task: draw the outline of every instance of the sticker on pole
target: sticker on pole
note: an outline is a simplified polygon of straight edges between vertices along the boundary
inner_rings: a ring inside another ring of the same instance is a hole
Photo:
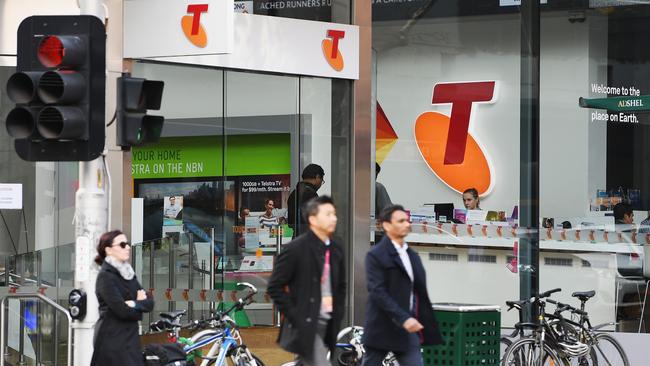
[[[19,210],[23,208],[22,205],[22,184],[0,184],[0,209],[15,209]]]
[[[90,264],[91,246],[89,237],[81,236],[76,239],[75,266],[75,281],[81,282],[89,280]]]

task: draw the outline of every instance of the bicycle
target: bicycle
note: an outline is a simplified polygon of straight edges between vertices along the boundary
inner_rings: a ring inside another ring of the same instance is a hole
[[[542,299],[562,290],[558,288],[547,291],[529,299],[516,301],[507,301],[506,303],[510,309],[515,308],[520,312],[520,319],[522,319],[521,313],[525,305],[532,304],[538,307],[539,311],[539,324],[520,322],[518,327],[516,327],[517,333],[523,336],[515,341],[506,348],[502,361],[502,366],[546,365],[551,366],[565,365],[564,361],[556,351],[559,340],[549,324],[545,315],[545,303]],[[531,336],[524,336],[524,330],[529,327],[533,332]]]
[[[210,345],[209,351],[204,355],[197,356],[202,359],[200,366],[226,366],[229,359],[233,366],[264,366],[264,362],[251,352],[244,343],[239,332],[236,322],[228,315],[234,311],[239,311],[252,302],[252,297],[257,293],[257,289],[251,283],[237,283],[238,287],[246,287],[251,290],[245,297],[241,298],[225,311],[216,313],[214,317],[193,321],[186,325],[180,326],[180,318],[184,315],[185,311],[161,313],[161,320],[152,324],[152,329],[171,329],[168,340],[176,342],[180,339],[180,331],[185,328],[194,329],[203,329],[190,337],[182,349],[188,357],[204,347]]]
[[[520,312],[520,322],[515,326],[516,330],[510,337],[520,335],[520,340],[509,345],[502,360],[502,365],[521,365],[545,363],[549,358],[544,356],[544,351],[547,345],[558,359],[551,359],[550,363],[556,365],[571,365],[588,366],[601,364],[628,366],[629,362],[620,344],[610,335],[598,330],[614,323],[606,323],[593,327],[585,310],[586,301],[595,295],[595,291],[581,292],[575,292],[571,295],[581,301],[580,309],[551,299],[541,300],[560,290],[556,289],[541,294],[536,298],[527,300],[506,302],[510,309],[517,308]],[[532,301],[540,309],[540,324],[521,323],[521,308]],[[564,318],[562,313],[568,311],[580,318],[577,322]],[[556,305],[556,309],[551,315],[545,312],[545,302]],[[524,331],[526,327],[533,328],[533,336],[525,336]],[[521,350],[513,349],[518,342],[524,345]],[[502,343],[506,343],[510,340],[502,338]]]
[[[569,311],[571,314],[579,317],[577,322],[560,317],[558,321],[560,330],[565,331],[567,336],[588,345],[590,351],[587,355],[577,357],[577,363],[572,363],[580,366],[601,365],[612,365],[629,366],[629,361],[623,348],[617,340],[609,334],[599,331],[604,327],[616,324],[612,322],[592,326],[588,314],[585,310],[586,302],[595,295],[595,291],[589,291],[585,292],[573,292],[571,296],[577,298],[581,301],[580,310],[570,305],[561,303],[551,299],[547,299],[548,302],[556,305],[559,312]]]
[[[359,326],[351,326],[343,329],[338,333],[336,347],[334,351],[335,358],[340,366],[360,366],[364,355],[365,355],[365,349],[362,343],[363,331],[363,327]],[[382,362],[382,366],[399,366],[399,365],[394,354],[389,352]],[[328,361],[330,358],[330,354],[328,351]]]
[[[352,326],[342,329],[337,335],[337,342],[335,346],[334,356],[339,366],[361,366],[363,358],[365,354],[365,349],[362,343],[363,327],[359,326]],[[382,366],[399,366],[398,362],[393,354],[390,352],[382,362]],[[282,364],[281,366],[294,366],[298,365],[298,361],[291,361]],[[329,351],[327,354],[327,359],[330,360],[332,356]]]

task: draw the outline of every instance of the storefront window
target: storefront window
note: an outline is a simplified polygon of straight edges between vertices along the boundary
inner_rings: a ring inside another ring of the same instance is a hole
[[[588,8],[575,9],[568,13],[546,13],[541,16],[541,93],[540,216],[541,220],[540,289],[562,286],[561,300],[571,301],[573,291],[596,290],[596,296],[586,304],[593,323],[616,322],[607,329],[623,332],[646,332],[647,315],[641,317],[645,294],[645,245],[649,243],[645,226],[650,207],[648,175],[646,171],[647,141],[649,135],[647,110],[644,97],[650,89],[647,79],[650,58],[638,48],[650,11],[648,5],[633,5],[625,1],[591,1]]]
[[[312,163],[324,169],[324,182],[318,190],[319,195],[332,195],[339,208],[339,237],[348,236],[349,166],[336,160],[349,161],[349,140],[345,131],[350,125],[349,102],[350,83],[324,79],[150,63],[136,63],[134,75],[166,82],[162,113],[166,119],[160,143],[132,149],[132,167],[135,197],[144,198],[142,237],[153,244],[142,246],[142,260],[136,259],[136,267],[146,268],[144,275],[153,278],[153,288],[166,287],[177,289],[208,289],[228,293],[235,290],[237,282],[248,282],[257,286],[261,293],[237,320],[243,324],[274,324],[279,320],[270,300],[265,294],[266,285],[272,270],[275,255],[301,230],[291,215],[289,195],[302,181],[303,170]],[[173,301],[157,303],[161,308],[189,309],[194,317],[207,310],[204,301],[178,301],[172,296]],[[160,269],[150,267],[151,258],[159,263]],[[225,306],[234,299],[224,297]]]
[[[375,216],[390,202],[403,205],[410,214],[413,231],[406,241],[420,254],[427,273],[427,283],[433,302],[499,304],[519,296],[519,281],[513,248],[517,240],[513,235],[517,221],[519,182],[519,107],[520,21],[517,15],[452,18],[433,18],[434,11],[425,7],[425,2],[407,5],[376,2],[373,8],[373,45],[376,67],[376,122],[375,157],[378,183],[375,192]],[[517,318],[517,314],[503,312],[503,323],[513,325]],[[415,22],[410,17],[422,6],[426,14]]]
[[[375,158],[378,168],[375,206],[383,206],[386,198],[404,205],[410,214],[414,232],[407,238],[421,256],[427,270],[429,290],[434,301],[504,305],[505,301],[520,298],[520,273],[528,271],[539,277],[539,291],[562,288],[554,299],[579,306],[573,292],[595,290],[595,296],[586,305],[592,324],[612,323],[602,329],[619,332],[645,332],[649,309],[643,309],[647,277],[644,250],[650,242],[646,227],[650,205],[648,179],[646,172],[648,124],[646,107],[648,56],[639,48],[650,13],[650,7],[622,1],[591,1],[587,3],[552,2],[541,4],[540,97],[539,228],[519,228],[520,156],[520,107],[521,23],[518,7],[503,1],[479,6],[478,2],[413,2],[409,4],[375,1],[373,7],[373,44],[375,68],[376,120]],[[523,266],[518,255],[520,237],[539,234],[539,263]],[[511,328],[518,319],[515,312],[502,312],[502,326]]]

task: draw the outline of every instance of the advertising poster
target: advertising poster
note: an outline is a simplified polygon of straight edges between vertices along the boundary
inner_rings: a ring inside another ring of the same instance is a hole
[[[163,222],[163,226],[175,226],[182,225],[183,221],[182,219],[183,211],[183,196],[170,196],[164,198],[164,207]]]
[[[286,203],[291,190],[289,174],[280,174],[276,175],[266,175],[237,177],[239,188],[239,212],[243,209],[249,209],[251,214],[258,217],[267,214],[267,217],[277,217],[279,225],[286,223],[287,209]],[[271,202],[271,205],[266,204]]]

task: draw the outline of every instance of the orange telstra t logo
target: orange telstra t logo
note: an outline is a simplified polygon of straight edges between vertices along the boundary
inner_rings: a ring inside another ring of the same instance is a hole
[[[343,39],[345,35],[345,31],[339,30],[327,30],[327,37],[322,42],[322,50],[325,58],[328,63],[334,70],[339,71],[343,70],[344,66],[344,61],[343,56],[339,49],[339,43],[340,39]]]
[[[475,187],[481,195],[488,194],[493,184],[491,170],[486,155],[469,131],[470,118],[473,103],[493,101],[495,81],[480,82],[441,83],[434,86],[432,104],[452,104],[451,117],[437,112],[424,112],[417,118],[415,126],[415,136],[418,147],[423,158],[431,170],[448,186],[458,192],[463,192],[466,188]]]
[[[201,24],[200,19],[202,13],[206,13],[208,10],[208,4],[190,4],[187,8],[187,13],[193,14],[183,16],[181,20],[181,26],[185,35],[191,43],[200,48],[203,48],[207,46],[207,34],[204,28]]]

